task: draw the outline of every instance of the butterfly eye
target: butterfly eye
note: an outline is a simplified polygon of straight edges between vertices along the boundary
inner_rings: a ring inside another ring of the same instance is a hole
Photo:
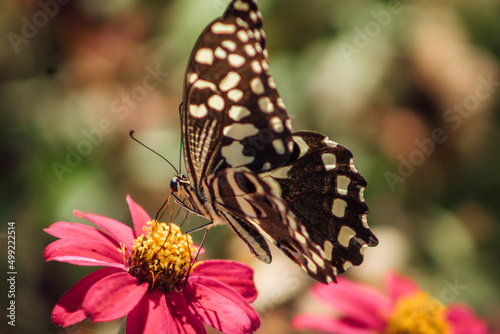
[[[177,177],[175,177],[171,180],[170,187],[172,191],[173,192],[177,192],[178,190],[178,181],[179,181]]]

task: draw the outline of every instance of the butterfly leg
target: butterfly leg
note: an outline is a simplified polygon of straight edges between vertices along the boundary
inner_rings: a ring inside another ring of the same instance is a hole
[[[188,234],[204,229],[206,229],[206,232],[213,224],[213,222],[210,222],[205,224],[190,230],[184,233],[184,234]],[[206,233],[204,237],[205,239],[206,235]]]

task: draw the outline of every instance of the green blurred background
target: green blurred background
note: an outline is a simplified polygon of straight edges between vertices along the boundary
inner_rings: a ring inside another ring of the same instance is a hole
[[[349,276],[380,288],[386,270],[394,269],[412,277],[437,298],[469,303],[496,331],[500,331],[500,171],[500,67],[500,3],[496,1],[406,1],[260,0],[270,57],[270,68],[296,128],[320,131],[353,151],[357,168],[369,182],[365,196],[370,208],[369,222],[381,245],[367,251],[364,265],[348,270]],[[178,108],[182,98],[183,76],[190,51],[204,26],[223,13],[228,0],[70,1],[3,0],[0,5],[0,122],[1,192],[0,205],[2,270],[7,273],[7,222],[16,221],[16,296],[17,314],[15,330],[20,333],[77,333],[116,332],[121,321],[100,325],[86,321],[66,330],[50,325],[50,311],[60,297],[82,276],[94,270],[61,263],[45,263],[43,257],[44,247],[54,239],[41,230],[58,221],[79,221],[72,216],[73,209],[104,215],[131,224],[125,197],[128,193],[153,216],[169,194],[169,182],[175,172],[163,161],[127,137],[132,128],[139,139],[178,166],[180,138]],[[313,281],[275,250],[273,264],[259,264],[228,228],[220,227],[209,231],[206,258],[233,258],[254,265],[260,296],[255,305],[263,315],[262,333],[289,333],[291,316],[302,311],[324,310],[306,291]],[[6,317],[0,321],[0,332],[12,332]],[[6,288],[1,295],[3,315],[8,304]],[[203,220],[190,218],[188,229],[203,224]],[[459,284],[462,288],[450,291],[450,285]],[[198,241],[203,233],[193,235]]]

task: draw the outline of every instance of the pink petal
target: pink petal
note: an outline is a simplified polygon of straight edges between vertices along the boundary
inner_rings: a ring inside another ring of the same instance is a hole
[[[327,333],[344,334],[376,334],[380,332],[370,328],[361,328],[355,325],[342,320],[335,319],[327,316],[315,315],[301,315],[296,317],[292,321],[292,325],[294,328],[299,330],[304,329],[311,329]]]
[[[128,226],[122,223],[110,218],[90,213],[83,213],[77,210],[74,210],[74,215],[81,218],[81,217],[85,218],[93,223],[100,228],[105,232],[112,237],[119,243],[123,244],[130,250],[131,250],[135,236],[134,231]]]
[[[72,239],[93,241],[106,242],[118,247],[120,246],[116,241],[103,232],[99,230],[94,227],[77,223],[59,222],[53,224],[48,228],[44,229],[44,231],[53,236],[63,239]]]
[[[167,307],[164,293],[159,290],[155,290],[152,292],[146,292],[143,297],[132,311],[127,315],[127,332],[132,333],[154,334],[159,333],[168,333],[169,329],[169,311]]]
[[[245,312],[235,304],[227,298],[200,284],[188,282],[183,292],[183,294],[188,304],[194,308],[196,313],[202,320],[206,324],[224,333],[229,333],[233,334],[242,333],[251,333],[252,325],[249,318]]]
[[[246,299],[241,296],[237,291],[230,287],[210,277],[195,276],[189,278],[189,282],[193,283],[200,284],[210,289],[226,298],[232,302],[238,307],[246,313],[251,322],[253,330],[257,330],[260,326],[260,319],[258,315]]]
[[[205,328],[200,318],[195,313],[193,307],[188,306],[184,297],[181,293],[175,292],[170,292],[166,294],[167,305],[169,310],[170,334],[206,334]]]
[[[346,316],[358,322],[361,326],[381,330],[385,327],[385,316],[390,313],[391,305],[388,298],[378,291],[366,285],[355,283],[339,276],[337,284],[331,284],[327,285],[321,284],[314,285],[313,292],[317,297],[336,309]]]
[[[151,219],[144,209],[133,201],[131,197],[127,194],[127,201],[129,205],[129,208],[134,226],[135,232],[135,237],[142,235],[144,231],[143,228],[144,226],[148,227],[147,222],[152,220]]]
[[[54,308],[52,312],[52,321],[54,325],[66,327],[82,321],[87,317],[81,305],[86,294],[90,287],[103,278],[109,275],[122,271],[115,268],[102,268],[82,278],[67,292],[63,295]]]
[[[114,320],[122,317],[129,313],[139,302],[147,291],[149,286],[147,282],[140,284],[137,278],[132,276],[126,272],[119,272],[105,277],[91,287],[85,297],[82,306],[89,318],[93,321],[97,322]]]
[[[192,273],[192,276],[206,276],[215,279],[232,288],[245,298],[249,302],[253,302],[257,296],[257,291],[254,284],[253,277],[254,272],[252,268],[242,263],[228,260],[208,260],[200,263],[195,267]]]
[[[416,292],[420,291],[418,285],[412,280],[396,273],[397,272],[389,272],[386,277],[386,286],[393,304],[395,304],[401,297],[415,294]]]
[[[476,316],[473,311],[470,307],[464,304],[453,304],[449,306],[446,317],[451,325],[452,329],[452,334],[488,334],[488,330],[486,322]]]
[[[114,245],[110,242],[91,241],[87,240],[65,239],[60,239],[53,242],[46,247],[44,252],[45,260],[48,261],[54,261],[65,262],[77,265],[90,266],[110,266],[120,268],[125,268],[123,257],[123,253]]]

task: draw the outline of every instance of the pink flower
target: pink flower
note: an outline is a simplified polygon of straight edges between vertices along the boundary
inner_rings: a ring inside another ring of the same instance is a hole
[[[297,329],[313,329],[329,333],[344,334],[373,334],[420,333],[429,334],[433,333],[468,334],[488,334],[486,322],[475,316],[473,312],[468,306],[461,304],[452,304],[447,307],[440,302],[421,290],[413,281],[393,273],[386,276],[386,283],[388,295],[382,293],[366,285],[353,282],[345,278],[339,277],[338,284],[323,285],[318,283],[313,289],[313,294],[318,298],[341,313],[342,317],[312,314],[299,315],[293,319],[293,326]]]
[[[177,225],[153,222],[144,210],[127,196],[129,206],[135,230],[115,220],[89,213],[74,212],[75,216],[89,220],[101,229],[77,223],[58,222],[44,230],[59,239],[46,246],[45,259],[87,266],[100,266],[104,267],[82,278],[59,300],[52,313],[53,324],[67,327],[88,318],[96,322],[112,321],[127,315],[127,333],[205,333],[204,323],[225,333],[251,333],[260,326],[260,319],[249,303],[256,299],[257,293],[253,283],[253,270],[244,264],[225,260],[208,260],[191,265],[196,248],[191,245],[190,236],[181,234]],[[189,278],[184,290],[185,276],[191,267]]]

